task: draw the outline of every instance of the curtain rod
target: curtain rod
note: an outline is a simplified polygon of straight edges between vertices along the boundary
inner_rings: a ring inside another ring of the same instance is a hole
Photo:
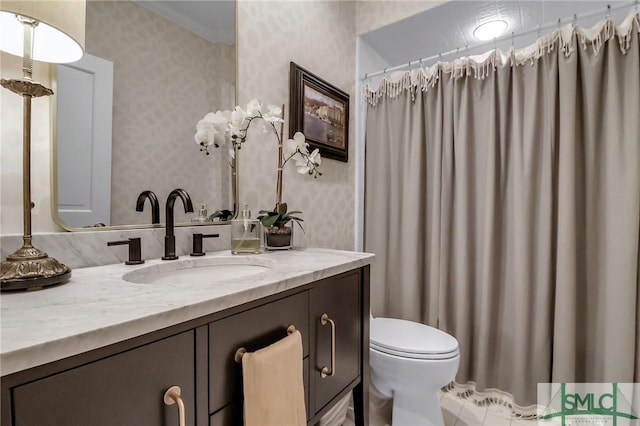
[[[473,45],[465,45],[464,50],[469,51],[469,50],[496,44],[496,43],[511,39],[513,41],[514,36],[522,36],[537,32],[540,38],[542,31],[555,27],[561,27],[563,23],[573,22],[575,24],[578,19],[583,19],[592,17],[601,14],[603,10],[596,10],[594,11],[579,15],[573,14],[572,18],[561,20],[559,17],[556,22],[547,24],[542,26],[539,24],[535,27],[519,32],[512,31],[511,33],[491,40]],[[364,81],[377,76],[386,74],[391,71],[395,71],[405,69],[410,69],[416,65],[456,53],[458,53],[463,49],[457,48],[428,57],[410,61],[396,66],[385,68],[382,70],[371,73],[367,73],[360,79]],[[606,18],[609,18],[610,12],[614,10],[618,10],[635,5],[637,11],[640,0],[633,0],[613,7],[609,4],[606,9]]]

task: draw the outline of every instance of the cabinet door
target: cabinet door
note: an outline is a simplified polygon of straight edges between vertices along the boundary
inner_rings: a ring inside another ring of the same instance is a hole
[[[173,385],[180,386],[186,410],[186,425],[194,425],[194,396],[195,392],[194,371],[194,331],[188,331],[147,345],[17,387],[13,389],[14,417],[16,426],[168,426],[178,425],[178,411],[177,404],[166,406],[163,401],[164,392]]]
[[[311,319],[310,326],[315,347],[312,351],[312,363],[311,378],[314,412],[318,412],[352,382],[357,379],[360,373],[361,345],[361,330],[360,275],[359,271],[353,272],[323,280],[315,284],[311,292]],[[335,340],[334,344],[335,360],[335,368],[334,375],[321,378],[321,372],[324,366],[331,370],[332,352],[332,325],[329,321],[323,326],[321,319],[325,313],[335,326]]]
[[[309,352],[308,326],[309,322],[308,311],[308,295],[306,291],[259,306],[214,322],[209,325],[209,339],[210,413],[218,410],[233,401],[238,401],[242,399],[242,366],[234,361],[234,355],[237,349],[242,347],[251,352],[267,346],[281,339],[287,335],[287,326],[294,325],[302,334],[303,356],[307,356]],[[238,424],[242,424],[242,417],[234,419]]]

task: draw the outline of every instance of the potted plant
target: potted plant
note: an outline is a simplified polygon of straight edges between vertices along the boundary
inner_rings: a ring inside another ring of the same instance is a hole
[[[299,227],[303,230],[301,223],[304,219],[292,215],[303,213],[299,211],[287,211],[287,203],[278,204],[277,210],[260,210],[260,216],[257,217],[261,222],[264,228],[265,238],[265,246],[270,249],[287,249],[291,247],[292,241],[292,233],[293,229],[292,222],[297,223]]]
[[[232,156],[235,148],[239,148],[246,141],[248,129],[253,122],[260,121],[264,124],[266,130],[274,135],[278,144],[278,163],[276,183],[276,201],[273,210],[261,210],[258,218],[263,225],[265,236],[265,248],[270,249],[277,249],[290,248],[292,241],[292,222],[296,222],[304,232],[301,225],[302,219],[296,215],[303,213],[299,211],[287,211],[287,204],[282,202],[282,194],[283,168],[290,160],[294,160],[298,172],[316,178],[322,174],[318,169],[322,159],[317,148],[310,153],[303,133],[297,132],[292,138],[283,143],[284,104],[281,108],[271,104],[265,108],[257,99],[250,101],[245,109],[237,105],[233,111],[220,111],[208,114],[198,122],[194,139],[200,145],[201,150],[209,154],[208,149],[211,145],[218,147],[223,143],[230,139],[232,147],[229,151]],[[280,123],[280,132],[276,127],[276,123]]]

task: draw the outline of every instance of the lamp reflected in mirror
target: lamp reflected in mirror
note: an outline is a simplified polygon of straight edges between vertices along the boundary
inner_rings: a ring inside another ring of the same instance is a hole
[[[83,53],[85,29],[85,1],[66,1],[27,2],[21,1],[3,1],[0,5],[0,20],[2,31],[0,42],[0,50],[23,58],[23,77],[19,79],[1,79],[0,84],[5,88],[23,97],[23,246],[11,254],[0,264],[0,290],[5,291],[41,288],[66,282],[71,278],[71,269],[32,245],[31,210],[34,206],[31,197],[31,100],[35,98],[52,95],[54,91],[32,80],[33,60],[54,63],[70,62],[80,59]]]

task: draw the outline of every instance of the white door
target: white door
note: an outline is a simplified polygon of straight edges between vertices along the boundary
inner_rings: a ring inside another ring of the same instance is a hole
[[[99,223],[110,224],[111,178],[112,114],[113,90],[113,63],[86,53],[83,58],[75,63],[56,66],[57,88],[56,127],[58,196],[58,212],[60,217],[67,225],[75,227],[91,226]]]

